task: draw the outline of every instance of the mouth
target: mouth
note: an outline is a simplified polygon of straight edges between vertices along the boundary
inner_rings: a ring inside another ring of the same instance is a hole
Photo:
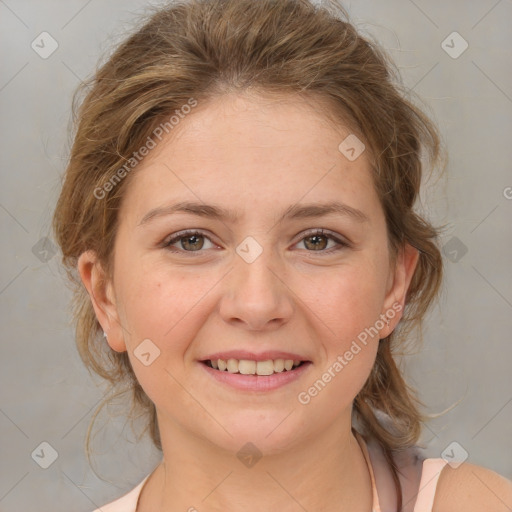
[[[290,373],[295,371],[299,368],[303,366],[311,363],[311,361],[287,359],[269,359],[260,361],[245,359],[240,360],[231,358],[229,359],[208,359],[199,362],[210,368],[219,372],[226,373],[258,377],[270,376],[275,374]]]
[[[206,359],[198,361],[200,367],[204,369],[206,376],[227,389],[251,393],[251,396],[259,395],[264,396],[269,392],[289,386],[307,377],[309,367],[313,364],[310,360],[290,359],[270,359],[268,354],[264,358],[260,356],[252,359],[239,359],[229,358],[221,359],[216,355],[211,359]]]

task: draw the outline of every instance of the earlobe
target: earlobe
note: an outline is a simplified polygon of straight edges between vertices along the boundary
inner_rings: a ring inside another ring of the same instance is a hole
[[[78,260],[77,266],[82,282],[87,290],[97,318],[104,332],[108,335],[107,339],[110,347],[117,352],[122,352],[127,351],[115,301],[111,282],[107,277],[94,251],[90,250],[81,254]]]
[[[401,249],[397,255],[394,271],[392,274],[392,283],[385,300],[385,310],[384,314],[390,318],[390,325],[386,326],[381,334],[381,339],[390,335],[402,317],[405,306],[406,297],[419,260],[419,251],[411,245],[406,243]],[[393,312],[389,315],[386,315],[387,312]]]

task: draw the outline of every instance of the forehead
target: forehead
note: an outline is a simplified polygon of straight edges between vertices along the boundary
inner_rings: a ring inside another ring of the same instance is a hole
[[[227,94],[202,102],[186,117],[180,123],[168,137],[170,144],[178,145],[182,148],[196,146],[200,143],[214,143],[216,147],[210,147],[210,151],[218,147],[225,156],[226,150],[242,148],[250,154],[251,149],[261,149],[268,148],[275,152],[280,148],[290,151],[290,147],[295,146],[294,151],[300,151],[301,144],[306,143],[309,148],[315,146],[319,151],[330,145],[336,148],[341,140],[352,132],[344,120],[334,121],[333,110],[334,103],[317,95],[301,95],[297,94],[281,95],[265,93],[244,94]]]
[[[340,193],[347,202],[370,203],[376,200],[369,162],[364,152],[352,162],[339,149],[340,143],[352,135],[350,128],[341,123],[334,123],[326,113],[327,104],[293,95],[288,97],[225,95],[200,104],[177,125],[136,168],[125,199],[136,210],[164,202],[170,197],[206,202],[231,203],[237,211],[261,206],[268,209],[281,200],[288,205],[303,200],[311,202],[340,200]]]

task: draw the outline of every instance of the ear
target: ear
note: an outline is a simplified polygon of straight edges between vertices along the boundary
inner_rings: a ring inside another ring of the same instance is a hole
[[[77,266],[82,281],[88,292],[97,318],[107,336],[107,342],[112,349],[118,352],[123,352],[127,350],[124,339],[122,326],[120,322],[115,300],[112,283],[107,277],[94,251],[90,250],[83,253],[79,257]]]
[[[384,303],[384,310],[381,316],[384,320],[385,315],[389,321],[389,325],[384,326],[380,333],[380,339],[384,338],[390,335],[402,317],[405,306],[405,302],[408,290],[413,276],[419,260],[419,250],[406,243],[398,252],[394,268],[390,269],[390,274],[388,282],[388,288]]]

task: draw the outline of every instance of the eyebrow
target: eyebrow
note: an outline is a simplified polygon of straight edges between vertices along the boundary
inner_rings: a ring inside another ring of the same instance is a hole
[[[226,209],[220,206],[187,201],[155,208],[146,213],[139,223],[139,226],[144,225],[154,219],[176,213],[187,213],[207,218],[210,218],[235,223],[241,216],[239,212]],[[292,205],[285,210],[277,222],[279,223],[285,220],[310,218],[314,218],[334,214],[347,216],[360,223],[369,222],[368,216],[360,210],[345,204],[337,201],[325,203],[296,204]]]

